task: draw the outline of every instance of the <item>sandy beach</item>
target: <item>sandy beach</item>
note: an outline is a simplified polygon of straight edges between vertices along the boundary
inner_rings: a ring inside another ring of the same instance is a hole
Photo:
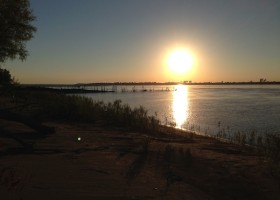
[[[28,200],[37,199],[144,199],[278,199],[280,195],[279,184],[279,179],[272,174],[268,163],[252,149],[221,142],[212,138],[195,135],[185,137],[178,135],[156,135],[147,134],[120,127],[106,127],[101,121],[93,124],[85,123],[69,123],[49,120],[44,122],[43,125],[54,129],[53,133],[40,138],[36,131],[21,123],[6,119],[0,118],[1,130],[7,131],[15,137],[24,139],[27,143],[32,144],[32,149],[26,148],[7,135],[1,135],[0,142],[0,197],[5,200],[16,199]]]

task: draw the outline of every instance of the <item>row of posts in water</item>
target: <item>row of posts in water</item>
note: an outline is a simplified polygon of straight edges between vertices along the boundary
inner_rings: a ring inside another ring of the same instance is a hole
[[[174,87],[166,87],[146,88],[144,86],[140,87],[132,86],[134,87],[121,86],[117,86],[115,85],[111,87],[105,86],[98,86],[82,87],[80,86],[81,89],[87,90],[91,90],[97,92],[148,92],[165,91],[176,91],[176,88]]]

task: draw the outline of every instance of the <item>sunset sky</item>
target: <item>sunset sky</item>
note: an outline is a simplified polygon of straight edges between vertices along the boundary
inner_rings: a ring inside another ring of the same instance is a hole
[[[26,44],[30,54],[26,61],[22,62],[16,60],[7,62],[4,66],[22,83],[66,83],[111,82],[131,82],[153,81],[160,82],[193,80],[193,82],[218,81],[257,81],[261,78],[265,78],[270,81],[280,81],[280,0],[274,0],[127,0],[30,0],[31,6],[34,14],[37,18],[34,24],[38,29],[33,39]],[[178,48],[183,48],[191,52],[194,61],[192,67],[187,72],[180,74],[172,73],[168,67],[168,55]]]

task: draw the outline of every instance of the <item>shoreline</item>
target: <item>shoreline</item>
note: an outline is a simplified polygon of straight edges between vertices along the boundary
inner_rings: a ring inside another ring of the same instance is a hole
[[[2,181],[0,185],[0,193],[2,197],[9,199],[16,194],[23,199],[48,199],[52,198],[69,199],[145,199],[149,198],[158,199],[246,199],[274,199],[279,197],[278,180],[269,173],[269,167],[264,159],[260,157],[250,148],[222,142],[212,138],[195,135],[187,139],[172,135],[151,136],[144,133],[116,127],[105,127],[101,124],[92,125],[85,123],[70,124],[63,122],[49,121],[43,123],[47,126],[54,127],[55,132],[47,137],[39,140],[35,140],[33,151],[28,151],[11,141],[1,138],[0,143],[1,148],[0,165]],[[7,124],[6,128],[19,134],[36,135],[26,127],[17,125],[10,121],[1,120],[1,124]],[[8,180],[4,182],[3,175]],[[22,188],[18,192],[17,188]]]
[[[7,200],[12,199],[82,199],[186,199],[194,200],[199,199],[277,199],[280,194],[280,176],[267,158],[256,150],[247,146],[228,143],[212,138],[198,135],[179,130],[175,133],[173,127],[158,127],[163,131],[145,131],[115,123],[109,123],[105,120],[95,120],[90,122],[53,119],[44,115],[38,118],[38,114],[42,113],[33,114],[38,105],[32,103],[25,107],[17,107],[23,103],[10,101],[9,97],[0,96],[1,109],[3,112],[4,105],[14,109],[13,113],[25,118],[7,118],[0,113],[0,196]],[[56,103],[60,103],[58,98]]]

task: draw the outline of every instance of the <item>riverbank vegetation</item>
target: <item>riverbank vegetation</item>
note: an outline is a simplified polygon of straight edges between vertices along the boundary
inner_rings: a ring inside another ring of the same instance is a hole
[[[109,126],[115,126],[124,127],[152,134],[158,133],[171,134],[177,134],[191,139],[195,132],[194,130],[186,131],[175,128],[176,124],[169,122],[162,123],[156,116],[148,115],[148,111],[143,106],[132,108],[127,104],[123,104],[120,99],[113,102],[105,103],[102,101],[95,101],[87,97],[76,95],[68,95],[45,91],[31,91],[26,90],[22,91],[16,87],[12,89],[10,87],[9,91],[6,91],[13,101],[20,105],[25,105],[19,107],[23,110],[28,111],[30,115],[36,116],[36,119],[40,119],[49,118],[57,120],[61,120],[75,122],[79,122],[96,123],[101,122]],[[222,128],[220,128],[216,135],[205,135],[209,137],[214,137],[229,143],[233,143],[242,146],[249,146],[255,149],[261,154],[263,154],[270,160],[274,162],[280,162],[280,135],[267,133],[262,135],[258,134],[254,131],[248,133],[236,132],[233,133]],[[167,124],[170,126],[165,126]]]

